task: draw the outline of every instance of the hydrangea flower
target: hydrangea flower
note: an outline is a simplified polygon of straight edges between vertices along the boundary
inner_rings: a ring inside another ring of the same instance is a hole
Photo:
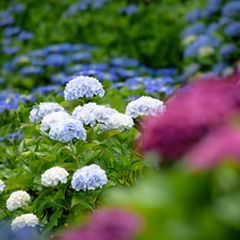
[[[238,1],[232,1],[227,3],[226,3],[223,8],[222,11],[222,15],[225,17],[230,18],[234,18],[240,15],[240,2]]]
[[[77,190],[78,191],[82,190],[84,191],[89,190],[93,190],[99,187],[100,188],[102,188],[108,181],[108,179],[104,170],[101,169],[100,166],[99,166],[95,164],[91,164],[93,165],[86,166],[80,169],[79,169],[74,173],[71,184],[73,189]]]
[[[118,208],[108,208],[104,209],[98,210],[91,215],[87,225],[80,228],[74,229],[69,230],[60,236],[59,240],[77,240],[81,239],[88,240],[98,239],[105,240],[126,240],[135,239],[136,235],[140,232],[142,224],[140,217],[133,212]]]
[[[66,86],[65,90],[64,91],[64,96],[65,100],[72,100],[84,97],[92,97],[96,95],[98,95],[102,98],[105,92],[102,85],[96,78],[84,76],[78,76],[70,81]]]
[[[106,121],[109,116],[118,112],[114,109],[100,105],[98,105],[95,103],[88,103],[82,106],[79,106],[75,108],[72,114],[73,118],[74,118],[80,121],[84,124],[92,126],[96,125],[98,122],[103,123]]]
[[[0,193],[2,193],[4,191],[5,187],[5,185],[3,181],[1,179],[0,181]]]
[[[23,214],[19,216],[18,216],[12,221],[11,226],[11,227],[13,231],[17,231],[24,228],[29,227],[35,227],[39,224],[39,220],[36,215],[32,214],[33,213],[29,213],[27,214]]]
[[[117,113],[108,117],[105,122],[101,127],[103,131],[118,129],[123,131],[132,128],[134,124],[133,120],[129,115],[121,113]]]
[[[155,151],[161,154],[162,157],[168,161],[181,157],[192,147],[213,130],[220,127],[228,122],[236,112],[239,112],[239,90],[236,83],[235,85],[230,79],[223,80],[225,79],[215,77],[208,80],[199,80],[189,85],[188,84],[189,89],[176,93],[175,96],[166,102],[166,110],[164,114],[147,119],[143,127],[143,133],[140,139],[140,145],[144,151]]]
[[[6,206],[8,210],[12,211],[16,209],[24,207],[29,203],[31,199],[30,200],[30,195],[25,191],[20,190],[12,193],[8,199],[7,198]]]
[[[229,24],[229,26],[228,24],[224,30],[224,33],[229,37],[235,38],[240,37],[240,22],[233,22]]]
[[[67,183],[67,178],[69,174],[64,168],[58,167],[52,167],[44,172],[41,176],[41,183],[45,186],[57,186],[59,182],[63,183]]]
[[[225,44],[221,47],[220,51],[220,55],[224,58],[232,57],[230,56],[237,50],[237,46],[235,44],[231,43],[226,43],[228,44]]]
[[[68,142],[73,140],[74,139],[82,140],[86,140],[86,131],[83,127],[83,126],[82,122],[72,118],[68,118],[64,121],[59,121],[51,127],[49,134],[49,137],[54,140],[64,142]]]
[[[187,164],[193,168],[198,169],[206,169],[211,168],[219,164],[224,161],[231,160],[235,160],[239,165],[240,159],[240,151],[239,147],[240,137],[240,131],[238,128],[230,127],[225,127],[225,126],[221,128],[214,131],[210,133],[201,141],[188,151],[184,157]]]
[[[44,103],[40,103],[38,106],[34,106],[30,113],[30,121],[31,123],[35,123],[40,122],[43,118],[45,116],[53,112],[64,111],[64,108],[58,104],[57,103],[47,102],[42,102]]]
[[[71,118],[71,117],[67,112],[63,111],[59,111],[57,112],[53,112],[49,114],[48,114],[44,117],[43,118],[41,123],[41,127],[40,130],[42,131],[46,131],[50,129],[51,127],[52,126],[56,124],[57,122],[62,121],[67,121],[65,120]]]
[[[164,103],[161,101],[157,99],[151,97],[145,96],[143,96],[133,101],[128,104],[126,108],[126,114],[132,117],[133,118],[140,116],[155,115],[164,111],[165,109]]]

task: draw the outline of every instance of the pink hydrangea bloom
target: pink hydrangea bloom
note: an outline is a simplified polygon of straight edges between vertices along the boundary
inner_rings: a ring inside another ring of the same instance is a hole
[[[143,133],[139,140],[140,148],[144,151],[158,151],[164,159],[174,159],[180,157],[210,132],[227,123],[240,109],[240,98],[239,89],[235,81],[216,79],[214,80],[202,80],[196,81],[189,85],[186,91],[179,92],[166,102],[166,110],[164,114],[159,116],[148,118],[143,124]]]
[[[224,127],[217,130],[210,134],[197,144],[186,154],[184,158],[187,164],[191,167],[197,169],[205,169],[210,168],[224,161],[229,160],[234,160],[240,163],[240,129],[232,127]]]
[[[83,228],[78,229],[67,232],[60,237],[59,240],[95,240],[93,239],[102,240],[131,240],[136,234],[140,228],[140,222],[138,217],[134,214],[125,210],[119,209],[106,209],[99,211],[95,212],[91,217],[88,225]]]

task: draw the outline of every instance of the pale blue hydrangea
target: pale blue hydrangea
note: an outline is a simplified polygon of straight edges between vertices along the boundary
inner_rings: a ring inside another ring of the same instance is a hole
[[[57,103],[47,102],[43,102],[38,105],[34,106],[30,113],[30,117],[29,118],[31,123],[36,123],[40,122],[43,118],[45,116],[53,112],[64,111],[64,108],[58,104]]]
[[[75,139],[80,140],[86,140],[86,131],[83,126],[82,122],[72,118],[68,118],[64,121],[59,121],[55,124],[51,126],[49,133],[49,137],[54,140],[63,142],[67,142],[71,141]]]
[[[101,129],[104,131],[113,130],[117,129],[123,131],[128,130],[133,127],[134,123],[132,118],[129,115],[121,113],[116,113],[111,115],[106,119],[106,121],[101,125]]]
[[[13,220],[11,224],[11,227],[13,231],[18,231],[18,230],[30,227],[35,227],[39,224],[39,220],[36,215],[35,215],[31,213],[26,213],[28,214],[23,214],[19,216],[18,216],[14,219]]]
[[[64,96],[65,100],[72,100],[85,97],[92,97],[98,95],[102,98],[105,92],[102,85],[96,78],[84,76],[78,76],[70,81],[66,86],[64,92]]]
[[[43,131],[43,132],[48,130],[58,122],[63,121],[67,121],[65,120],[71,118],[71,114],[70,116],[67,112],[63,111],[59,111],[57,112],[53,112],[49,114],[44,117],[43,118],[41,123],[41,127],[40,130]]]
[[[143,96],[133,101],[128,104],[126,108],[126,114],[132,117],[132,118],[136,118],[139,116],[155,115],[161,113],[165,110],[165,106],[163,102],[157,99],[147,96]]]
[[[77,190],[78,191],[82,190],[84,191],[89,190],[93,190],[99,187],[100,188],[102,188],[108,181],[108,179],[104,170],[100,168],[101,167],[95,164],[91,164],[93,165],[86,166],[80,169],[79,169],[74,173],[71,184],[73,189]]]
[[[74,118],[82,122],[83,124],[93,126],[97,124],[98,123],[104,123],[110,115],[117,113],[118,113],[116,110],[105,106],[99,105],[96,104],[96,103],[90,102],[92,103],[88,103],[82,106],[79,106],[75,108],[72,114],[73,118]]]

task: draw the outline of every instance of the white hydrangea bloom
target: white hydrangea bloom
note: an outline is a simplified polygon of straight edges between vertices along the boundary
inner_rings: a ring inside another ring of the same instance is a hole
[[[8,199],[7,198],[6,206],[8,210],[12,211],[19,208],[25,207],[30,201],[30,195],[25,191],[20,190],[12,193]]]
[[[64,92],[64,96],[65,100],[72,100],[84,97],[94,97],[92,96],[98,95],[101,97],[103,96],[105,92],[102,85],[96,78],[85,76],[78,76],[70,81],[66,86]]]
[[[0,193],[2,193],[4,191],[5,187],[5,185],[3,181],[1,179],[0,181]]]
[[[46,131],[50,129],[51,127],[52,126],[56,124],[57,122],[62,121],[67,121],[65,120],[71,118],[71,117],[67,112],[63,111],[59,111],[57,112],[53,112],[49,114],[44,117],[43,118],[41,123],[41,127],[40,130],[42,131]]]
[[[102,126],[102,129],[105,130],[112,130],[116,129],[123,130],[121,131],[127,130],[133,127],[134,123],[132,118],[128,115],[121,113],[117,113],[108,117],[105,122]]]
[[[96,103],[90,102],[92,103],[88,103],[82,106],[79,106],[75,108],[72,114],[73,118],[74,118],[82,122],[83,124],[93,126],[97,124],[98,123],[104,123],[110,115],[117,113],[118,113],[118,111],[114,109],[101,105],[97,105]]]
[[[161,113],[165,110],[165,106],[163,102],[157,99],[151,97],[145,96],[143,96],[129,103],[126,108],[126,114],[132,117],[132,118],[136,118],[139,116],[155,115]]]
[[[36,123],[41,122],[44,116],[53,112],[64,111],[64,108],[58,104],[57,103],[47,102],[43,102],[36,106],[34,106],[30,113],[30,114],[29,118],[31,123]]]
[[[68,118],[64,121],[59,121],[55,124],[51,126],[51,128],[49,132],[49,137],[54,140],[64,142],[68,142],[73,140],[74,139],[82,140],[86,140],[86,131],[83,126],[82,122],[79,121],[71,117],[72,118]]]
[[[44,172],[41,176],[41,183],[45,186],[57,186],[59,182],[63,183],[67,183],[67,178],[69,174],[64,168],[58,167],[52,167]]]
[[[35,227],[39,224],[39,220],[36,215],[32,214],[33,213],[29,213],[27,214],[23,214],[19,216],[18,216],[12,221],[11,226],[11,227],[13,231],[17,231],[23,228],[28,227]]]
[[[89,190],[93,190],[99,187],[100,188],[102,188],[108,181],[108,179],[104,170],[99,167],[99,166],[95,164],[91,164],[93,165],[86,166],[80,169],[79,169],[74,173],[71,184],[73,189],[78,190],[76,191],[84,190],[82,191]]]

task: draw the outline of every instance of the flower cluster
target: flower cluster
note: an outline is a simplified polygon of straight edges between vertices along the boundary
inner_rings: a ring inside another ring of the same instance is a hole
[[[203,81],[199,80],[194,83],[189,85],[185,91],[181,91],[167,101],[166,106],[166,110],[163,115],[156,116],[151,118],[145,122],[144,131],[141,140],[142,148],[146,151],[156,151],[160,153],[165,160],[174,159],[182,156],[197,143],[212,131],[224,125],[230,121],[235,114],[239,112],[239,103],[240,101],[238,93],[239,89],[235,80],[230,78],[225,80],[219,78],[215,79],[211,79]]]
[[[121,113],[115,113],[106,119],[105,123],[101,126],[102,130],[111,130],[118,129],[123,131],[132,128],[134,124],[133,120],[129,115]]]
[[[93,190],[99,187],[100,188],[102,188],[108,181],[108,179],[104,170],[101,169],[98,165],[94,164],[88,166],[86,166],[80,169],[79,169],[74,173],[71,184],[73,189],[77,190],[78,191],[82,190],[84,191],[89,190]]]
[[[8,210],[12,211],[16,209],[24,207],[29,203],[31,199],[30,200],[30,196],[27,192],[20,190],[13,192],[7,200],[6,205],[6,206]]]
[[[64,111],[64,108],[59,105],[60,104],[49,102],[43,102],[45,103],[41,103],[37,106],[33,106],[35,107],[31,110],[29,118],[31,123],[37,123],[41,121],[42,120],[44,116],[53,112]]]
[[[240,2],[235,0],[222,1],[218,0],[210,0],[205,9],[196,9],[189,13],[187,20],[191,25],[184,30],[182,34],[182,40],[185,47],[184,51],[184,55],[187,64],[188,64],[184,73],[187,71],[187,67],[193,63],[198,63],[200,68],[191,74],[193,75],[198,71],[205,71],[220,75],[227,75],[233,73],[228,69],[236,63],[240,55],[240,50],[238,42],[240,37],[240,24],[239,20],[240,8]],[[186,80],[188,76],[183,73],[183,80]]]
[[[64,93],[65,100],[72,100],[85,97],[94,97],[92,96],[98,95],[101,97],[103,97],[104,93],[105,93],[102,85],[96,78],[84,76],[80,76],[71,80],[66,86]]]
[[[67,178],[69,174],[64,168],[58,167],[52,167],[44,172],[41,176],[41,183],[45,186],[57,186],[59,182],[62,183],[67,183]]]
[[[12,221],[11,226],[13,231],[17,231],[24,228],[29,227],[35,227],[39,224],[39,220],[36,215],[32,214],[33,213],[29,213],[27,214],[23,214],[17,217]]]
[[[126,114],[132,117],[133,118],[140,116],[155,115],[160,113],[164,111],[165,109],[165,107],[162,101],[147,96],[143,96],[133,101],[128,104],[126,108]]]
[[[65,121],[68,119],[72,118],[71,117],[67,112],[63,111],[59,111],[57,112],[53,112],[49,114],[48,114],[44,117],[43,118],[41,122],[41,126],[40,130],[42,131],[46,131],[50,129],[51,129],[51,127],[55,125],[57,122],[62,121],[64,122]]]
[[[103,123],[112,115],[118,113],[116,110],[102,105],[97,105],[96,103],[90,102],[92,103],[88,103],[82,106],[79,106],[75,108],[72,114],[73,118],[74,118],[82,122],[83,124],[93,126],[97,124],[98,123]]]
[[[57,124],[52,125],[52,126],[49,132],[49,137],[54,140],[64,142],[68,142],[74,140],[72,139],[82,140],[86,140],[86,131],[83,126],[82,122],[72,118],[68,118],[63,121],[61,120],[56,123]]]

